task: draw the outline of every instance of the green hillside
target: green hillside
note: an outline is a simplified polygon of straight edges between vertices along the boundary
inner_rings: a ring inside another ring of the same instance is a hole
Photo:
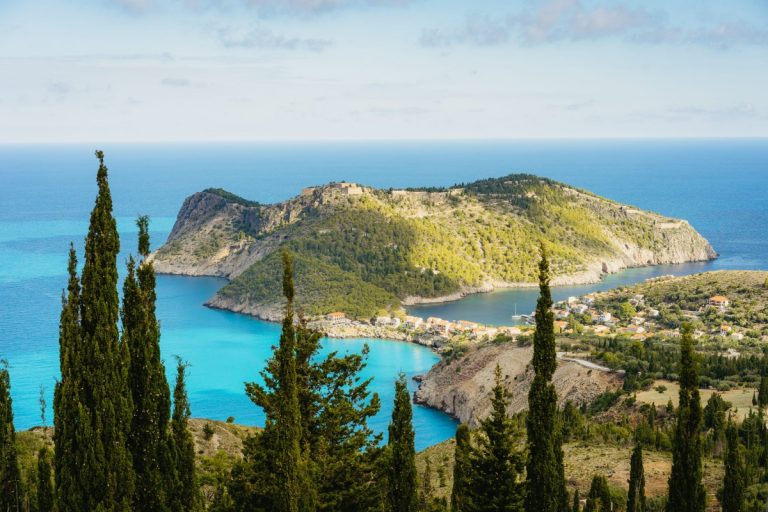
[[[232,282],[219,293],[231,300],[264,305],[280,302],[275,259],[268,257],[282,247],[298,254],[297,287],[307,313],[318,314],[338,309],[359,317],[368,317],[409,297],[433,298],[495,286],[534,282],[540,242],[549,250],[555,275],[576,282],[594,281],[604,272],[632,266],[710,259],[716,255],[707,242],[685,222],[629,207],[544,178],[522,174],[484,180],[445,189],[381,190],[349,184],[331,184],[304,190],[299,196],[275,205],[261,205],[218,189],[210,189],[187,198],[167,243],[155,256],[160,272],[227,276]]]

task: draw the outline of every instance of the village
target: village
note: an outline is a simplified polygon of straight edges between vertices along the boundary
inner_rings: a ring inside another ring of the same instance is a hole
[[[534,314],[519,316],[519,323],[515,325],[493,326],[466,320],[453,321],[432,316],[425,318],[406,314],[401,310],[393,314],[377,316],[368,322],[350,318],[344,312],[336,311],[310,321],[311,327],[318,329],[335,338],[365,337],[391,339],[414,342],[441,351],[450,346],[463,343],[475,344],[500,339],[516,340],[519,336],[532,335],[535,321]],[[572,296],[553,304],[554,324],[556,333],[566,335],[593,335],[603,337],[622,336],[639,342],[651,337],[677,337],[680,333],[680,328],[670,328],[664,325],[657,305],[648,304],[643,294],[634,295],[617,308],[600,304],[598,292],[579,297]],[[744,338],[744,334],[736,330],[730,325],[724,323],[715,328],[694,330],[694,337],[716,336],[738,342]],[[684,311],[684,316],[694,320],[711,307],[724,314],[730,306],[729,298],[720,294],[709,298],[699,311]],[[728,356],[738,357],[736,350],[730,350]]]

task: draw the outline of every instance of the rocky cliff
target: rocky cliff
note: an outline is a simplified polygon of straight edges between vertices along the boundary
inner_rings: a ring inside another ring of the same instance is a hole
[[[487,417],[491,409],[490,394],[493,387],[496,364],[500,365],[506,388],[509,394],[510,405],[508,410],[510,415],[528,408],[528,394],[533,378],[533,372],[529,365],[532,355],[532,347],[521,348],[511,344],[486,344],[474,348],[458,359],[446,359],[434,366],[422,380],[415,396],[416,401],[440,410],[472,426],[476,426],[479,420]],[[560,406],[569,400],[578,405],[591,402],[601,393],[619,386],[621,380],[614,374],[585,367],[576,362],[559,360],[557,369],[553,377]]]
[[[685,221],[626,206],[550,180],[528,175],[514,175],[443,189],[405,190],[380,190],[342,182],[306,189],[298,196],[278,204],[262,205],[214,188],[187,197],[167,242],[154,256],[156,270],[163,273],[225,276],[233,281],[212,301],[215,306],[254,312],[272,310],[280,304],[277,249],[284,247],[300,256],[305,276],[298,275],[297,294],[309,314],[340,310],[363,317],[397,304],[455,299],[467,294],[502,287],[525,286],[536,281],[537,244],[544,243],[550,253],[554,274],[553,284],[597,282],[604,274],[628,267],[705,260],[717,257],[713,248]],[[336,283],[329,292],[327,282]],[[366,294],[354,293],[364,287]]]

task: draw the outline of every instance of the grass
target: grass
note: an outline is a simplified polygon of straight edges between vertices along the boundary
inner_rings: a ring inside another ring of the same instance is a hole
[[[734,410],[739,421],[743,420],[747,415],[750,409],[757,409],[752,404],[752,400],[754,389],[750,388],[740,388],[722,392],[709,389],[700,389],[702,407],[706,404],[707,400],[715,393],[720,393],[724,400],[732,404],[732,410]],[[677,408],[679,399],[679,383],[665,380],[657,380],[649,390],[637,392],[637,401],[650,404],[654,403],[658,406],[662,406],[667,404],[671,400],[674,406]],[[664,386],[666,388],[661,394],[655,389],[660,386]]]

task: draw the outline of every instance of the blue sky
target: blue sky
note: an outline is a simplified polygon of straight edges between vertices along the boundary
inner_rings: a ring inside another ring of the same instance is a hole
[[[699,1],[561,0],[68,0],[0,0],[0,142],[263,140],[268,139],[440,139],[463,138],[768,137],[768,0]]]

